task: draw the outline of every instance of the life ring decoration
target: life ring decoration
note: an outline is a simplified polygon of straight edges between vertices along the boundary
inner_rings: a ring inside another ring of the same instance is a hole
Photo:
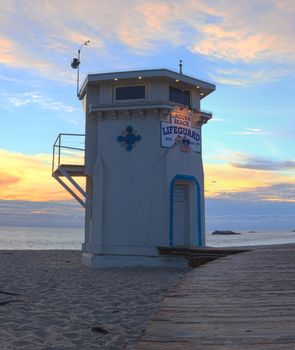
[[[179,148],[181,152],[187,153],[191,152],[192,149],[190,145],[190,140],[185,137],[182,137],[178,135],[175,140],[175,144],[179,145]]]

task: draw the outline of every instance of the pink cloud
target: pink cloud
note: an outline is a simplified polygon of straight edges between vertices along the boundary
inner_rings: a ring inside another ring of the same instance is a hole
[[[252,34],[241,30],[226,30],[220,26],[216,25],[206,25],[201,28],[201,30],[205,38],[195,45],[192,50],[207,56],[219,58],[231,61],[241,60],[248,61],[270,58],[274,47],[278,47],[281,38],[269,34],[263,33]]]
[[[4,172],[0,170],[0,185],[2,188],[7,187],[11,187],[11,186],[16,184],[20,179],[20,177],[18,176],[14,176],[6,172]]]
[[[13,53],[15,50],[15,45],[13,42],[6,38],[0,38],[0,45],[1,49],[0,56],[0,63],[8,65],[14,65],[16,61],[16,59]]]

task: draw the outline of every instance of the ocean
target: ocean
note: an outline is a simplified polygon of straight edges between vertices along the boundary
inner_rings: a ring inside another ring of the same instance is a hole
[[[210,233],[206,234],[206,245],[216,247],[227,247],[241,246],[264,245],[282,244],[291,243],[295,243],[295,232],[285,231],[260,230],[258,231],[252,232],[238,231],[241,233],[237,235],[213,235]]]
[[[0,226],[0,249],[3,250],[56,250],[60,249],[77,250],[81,250],[81,246],[84,241],[84,228],[77,228],[35,227],[22,227]]]
[[[84,240],[84,228],[68,228],[22,227],[0,226],[0,250],[45,250],[58,249],[81,250],[81,246]],[[206,235],[206,242],[207,246],[220,247],[224,247],[258,245],[266,245],[290,243],[295,243],[295,232],[287,231],[271,231],[246,232],[242,232],[238,235],[212,235],[211,232]]]

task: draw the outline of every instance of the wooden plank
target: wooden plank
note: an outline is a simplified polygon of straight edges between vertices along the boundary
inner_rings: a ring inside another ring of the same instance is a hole
[[[196,254],[197,256],[204,255],[213,255],[211,254],[221,255],[228,256],[226,255],[236,254],[249,251],[250,250],[254,249],[254,247],[252,248],[238,247],[189,247],[181,246],[163,247],[159,246],[158,249],[160,255],[186,255],[184,256]]]
[[[158,311],[149,322],[144,334],[135,347],[136,350],[152,350],[179,349],[183,350],[200,349],[204,350],[259,349],[295,349],[295,245],[285,245],[269,248],[260,249],[237,255],[233,255],[213,261],[194,270],[186,275],[173,290],[166,294],[161,303]]]

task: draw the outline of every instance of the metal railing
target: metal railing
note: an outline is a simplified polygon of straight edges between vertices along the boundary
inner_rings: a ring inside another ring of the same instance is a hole
[[[57,137],[53,147],[52,171],[52,175],[56,169],[62,164],[71,165],[84,165],[85,141],[85,134],[78,134],[60,133]]]

